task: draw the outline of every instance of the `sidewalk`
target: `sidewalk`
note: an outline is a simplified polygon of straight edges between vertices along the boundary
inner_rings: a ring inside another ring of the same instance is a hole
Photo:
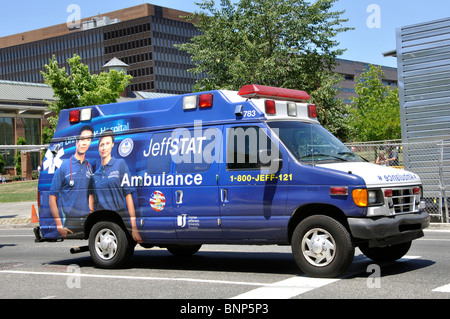
[[[32,205],[34,205],[37,212],[37,202],[33,201],[34,202],[24,202],[4,203],[0,203],[0,228],[9,227],[18,227],[16,226],[25,227],[33,227],[37,224],[31,224]]]

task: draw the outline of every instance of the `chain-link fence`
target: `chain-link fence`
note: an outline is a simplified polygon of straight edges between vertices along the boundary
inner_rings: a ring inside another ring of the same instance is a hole
[[[370,162],[385,165],[402,168],[420,175],[423,185],[424,199],[426,203],[427,212],[431,215],[433,222],[449,222],[448,208],[450,205],[449,195],[446,191],[446,186],[450,184],[450,143],[446,142],[401,143],[401,141],[385,141],[381,142],[348,143],[347,146],[354,152],[362,158]],[[393,160],[394,156],[397,156],[397,160]]]

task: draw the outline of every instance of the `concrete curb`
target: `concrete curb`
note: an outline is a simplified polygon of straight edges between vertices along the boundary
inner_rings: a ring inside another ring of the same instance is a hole
[[[435,230],[450,230],[450,223],[430,223],[430,227],[426,229]]]
[[[36,223],[31,224],[31,218],[20,217],[18,218],[1,218],[0,221],[0,229],[17,228],[32,228],[40,225]]]

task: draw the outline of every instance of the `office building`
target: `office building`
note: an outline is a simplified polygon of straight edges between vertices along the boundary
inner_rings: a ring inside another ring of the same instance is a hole
[[[129,86],[129,91],[143,91],[167,93],[183,93],[192,92],[196,77],[186,71],[193,67],[187,52],[177,50],[173,45],[187,42],[199,32],[192,23],[185,21],[182,17],[190,13],[148,4],[140,5],[83,19],[77,24],[70,24],[66,23],[21,33],[0,38],[0,80],[7,80],[23,82],[43,83],[44,79],[40,72],[44,70],[44,66],[54,54],[60,67],[68,68],[67,59],[78,53],[84,64],[88,65],[91,73],[101,73],[103,65],[115,57],[129,65],[128,73],[134,77]]]
[[[351,104],[351,100],[350,97],[356,97],[357,95],[355,90],[355,86],[357,82],[357,78],[361,77],[362,73],[369,68],[369,63],[348,60],[340,59],[336,59],[337,64],[333,71],[343,77],[343,79],[338,86],[340,87],[339,92],[338,98],[340,98],[347,104]],[[397,76],[397,69],[392,67],[381,66],[381,69],[385,75],[381,82],[385,85],[389,85],[393,88],[396,88],[398,83]]]

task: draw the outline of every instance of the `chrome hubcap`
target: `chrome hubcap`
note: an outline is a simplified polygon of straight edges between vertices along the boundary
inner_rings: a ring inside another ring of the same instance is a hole
[[[324,267],[332,262],[336,255],[336,247],[334,239],[328,232],[323,229],[318,228],[314,228],[307,232],[303,238],[302,241],[301,247],[303,255],[308,262],[313,265],[317,267]]]
[[[95,240],[95,248],[98,256],[105,260],[108,260],[114,257],[117,251],[117,238],[113,231],[109,229],[103,229],[97,233]]]

